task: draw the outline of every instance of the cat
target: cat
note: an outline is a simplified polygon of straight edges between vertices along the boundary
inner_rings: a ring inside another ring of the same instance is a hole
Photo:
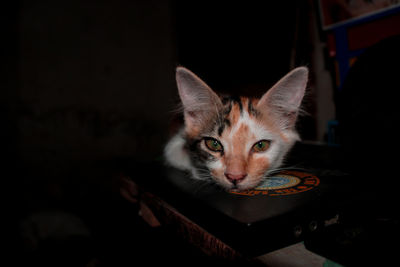
[[[280,167],[285,157],[296,141],[300,140],[295,126],[308,81],[308,67],[299,67],[291,71],[281,79],[259,99],[243,97],[220,97],[203,81],[189,70],[179,66],[176,70],[176,80],[184,117],[184,125],[168,142],[164,149],[164,156],[167,164],[179,169],[189,171],[193,179],[212,180],[227,190],[239,191],[254,188],[270,173]]]

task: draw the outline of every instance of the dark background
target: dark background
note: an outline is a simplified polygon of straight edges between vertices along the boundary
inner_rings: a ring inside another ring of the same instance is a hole
[[[217,91],[259,96],[294,66],[306,65],[311,68],[310,92],[306,102],[306,109],[310,115],[302,119],[300,130],[304,139],[317,141],[317,102],[313,89],[315,70],[313,55],[315,36],[315,8],[312,1],[221,2],[217,1],[107,1],[72,0],[46,1],[21,1],[4,1],[1,10],[1,50],[0,133],[3,188],[6,206],[5,229],[11,241],[7,246],[16,266],[28,263],[53,266],[117,266],[131,263],[142,257],[154,258],[152,251],[176,261],[178,257],[174,254],[164,233],[155,233],[142,224],[137,216],[137,208],[119,196],[118,173],[131,161],[148,161],[160,158],[163,145],[168,138],[169,126],[177,100],[174,73],[175,66],[182,65],[194,71]]]

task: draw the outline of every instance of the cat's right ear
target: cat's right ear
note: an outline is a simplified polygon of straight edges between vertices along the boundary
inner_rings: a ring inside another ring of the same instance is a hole
[[[199,129],[201,127],[217,114],[222,107],[222,104],[220,99],[215,92],[213,92],[211,88],[197,76],[189,70],[183,67],[178,67],[176,71],[176,78],[179,95],[182,102],[186,127]]]
[[[280,126],[284,128],[290,128],[294,127],[300,108],[301,103],[304,96],[308,78],[308,69],[305,67],[298,67],[290,72],[281,79],[269,90],[262,97],[257,105],[260,110],[267,109],[278,117]]]

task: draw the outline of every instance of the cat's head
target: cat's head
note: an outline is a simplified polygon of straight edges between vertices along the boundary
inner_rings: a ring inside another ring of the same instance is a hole
[[[299,138],[295,129],[295,125],[301,103],[304,95],[308,77],[308,69],[304,67],[296,68],[281,79],[259,99],[255,99],[243,97],[233,98],[221,98],[205,83],[198,77],[186,68],[178,67],[176,74],[177,86],[184,110],[186,149],[188,150],[193,168],[192,172],[197,179],[212,179],[227,189],[242,190],[252,188],[258,185],[268,172],[279,167],[288,151]]]

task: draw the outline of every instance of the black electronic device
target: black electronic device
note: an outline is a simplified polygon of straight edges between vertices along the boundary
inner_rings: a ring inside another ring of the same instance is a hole
[[[214,183],[201,181],[190,178],[188,173],[172,168],[166,167],[161,164],[154,164],[145,168],[142,164],[141,168],[153,170],[151,177],[136,180],[148,191],[152,192],[169,204],[185,216],[242,254],[250,256],[256,256],[302,241],[309,235],[320,231],[324,228],[338,222],[341,211],[345,205],[346,195],[352,193],[351,185],[343,186],[349,179],[348,175],[340,171],[292,168],[272,174],[264,182],[254,189],[238,192],[224,190]],[[319,148],[318,146],[297,144],[293,153],[309,152]]]

